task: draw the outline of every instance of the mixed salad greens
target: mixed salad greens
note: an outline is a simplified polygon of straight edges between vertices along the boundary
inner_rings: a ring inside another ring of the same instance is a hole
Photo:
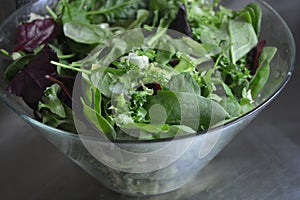
[[[6,55],[12,58],[12,64],[7,67],[5,74],[9,82],[8,91],[22,98],[33,109],[36,119],[48,125],[76,133],[72,110],[72,91],[81,89],[84,91],[79,101],[84,115],[90,124],[98,129],[111,139],[152,139],[172,137],[202,131],[237,117],[253,109],[255,105],[254,99],[261,91],[268,78],[271,61],[276,52],[276,48],[267,46],[265,40],[259,40],[262,15],[260,7],[255,2],[237,11],[223,7],[218,0],[211,1],[201,0],[73,0],[60,0],[54,9],[47,7],[49,16],[42,16],[32,13],[27,22],[21,23],[16,32],[16,44],[12,52],[0,50]],[[75,79],[79,72],[82,76],[82,87],[74,87]],[[168,29],[182,33],[172,35]],[[110,41],[109,47],[106,42]]]

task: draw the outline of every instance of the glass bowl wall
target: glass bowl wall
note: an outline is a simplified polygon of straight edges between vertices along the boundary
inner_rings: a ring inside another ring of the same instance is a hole
[[[268,45],[277,47],[278,51],[271,64],[271,73],[268,81],[265,87],[256,100],[258,105],[255,109],[239,118],[224,125],[211,130],[207,133],[199,133],[195,136],[177,138],[173,140],[160,140],[147,142],[143,141],[133,142],[115,142],[120,147],[126,149],[137,149],[141,151],[148,149],[155,150],[167,145],[171,145],[175,149],[181,148],[181,144],[192,141],[189,147],[181,157],[171,164],[155,171],[144,173],[133,173],[117,170],[109,167],[103,164],[96,159],[87,151],[78,135],[53,128],[43,124],[35,120],[30,109],[23,103],[21,99],[11,95],[6,92],[7,82],[4,77],[4,71],[10,61],[2,55],[0,58],[0,95],[2,100],[14,111],[26,121],[39,130],[39,132],[59,149],[67,156],[104,185],[118,192],[131,195],[151,195],[164,193],[177,189],[186,183],[197,173],[204,167],[250,122],[255,118],[260,111],[276,97],[283,88],[289,79],[292,73],[295,56],[295,46],[294,41],[289,29],[283,20],[272,8],[262,1],[254,1],[261,6],[263,13],[263,17],[261,34],[261,38],[267,40]],[[54,6],[57,0],[39,0],[32,4],[24,7],[20,9],[4,21],[0,27],[0,47],[11,51],[14,41],[14,35],[16,28],[20,22],[24,21],[31,12],[38,13],[42,15],[47,14],[45,7],[47,5]],[[237,9],[242,7],[251,2],[247,0],[243,1],[237,0],[224,0],[223,4],[228,7]],[[109,143],[104,142],[100,145],[104,147],[111,148]],[[127,166],[133,169],[137,166]],[[169,152],[164,152],[167,157]]]

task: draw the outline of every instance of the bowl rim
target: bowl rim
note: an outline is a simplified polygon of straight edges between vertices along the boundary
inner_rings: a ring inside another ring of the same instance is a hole
[[[292,33],[289,27],[285,21],[276,10],[263,0],[254,0],[254,2],[257,2],[268,10],[277,17],[284,27],[288,35],[291,42],[290,46],[292,51],[290,55],[291,61],[285,78],[272,94],[261,103],[251,110],[246,113],[223,124],[209,129],[204,131],[199,131],[195,134],[190,134],[179,136],[167,138],[156,139],[146,140],[147,139],[139,140],[109,140],[110,142],[118,144],[129,143],[139,144],[142,143],[146,143],[167,142],[173,140],[179,140],[187,138],[194,137],[208,133],[212,131],[216,131],[224,129],[229,127],[235,124],[240,122],[254,114],[258,113],[272,101],[275,99],[286,85],[290,79],[294,70],[294,65],[296,57],[296,47],[294,38]],[[47,129],[52,132],[56,134],[60,134],[64,136],[78,139],[83,136],[75,133],[52,127],[36,120],[13,107],[13,105],[8,102],[3,94],[0,94],[0,99],[17,114],[24,120],[35,126],[43,129]],[[28,9],[36,3],[44,0],[36,0],[18,9],[1,22],[0,27],[0,32],[4,26],[16,15],[23,9]]]

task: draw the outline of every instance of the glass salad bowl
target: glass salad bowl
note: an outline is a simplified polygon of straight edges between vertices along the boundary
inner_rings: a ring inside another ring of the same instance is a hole
[[[281,17],[268,5],[264,2],[259,0],[254,1],[224,0],[223,4],[228,7],[234,9],[238,9],[251,2],[255,2],[260,5],[263,14],[263,18],[260,37],[267,40],[269,45],[275,46],[278,50],[271,64],[271,69],[269,78],[264,88],[256,98],[257,106],[249,112],[227,123],[197,134],[177,137],[173,139],[161,139],[146,141],[116,141],[96,140],[97,144],[100,144],[101,149],[87,150],[86,143],[96,142],[90,137],[83,138],[77,134],[65,131],[48,126],[36,120],[32,113],[32,111],[21,99],[9,94],[6,90],[8,83],[4,76],[4,72],[10,61],[2,55],[0,58],[0,95],[2,100],[16,113],[40,132],[49,141],[84,170],[100,182],[105,186],[117,192],[134,196],[143,195],[152,195],[165,193],[179,188],[189,181],[196,174],[203,168],[277,96],[287,83],[292,74],[295,55],[295,46],[293,37],[288,27]],[[25,20],[31,12],[43,15],[47,15],[46,5],[52,7],[56,4],[56,0],[39,0],[18,10],[4,21],[0,27],[0,47],[11,51],[14,43],[14,34],[19,23]],[[123,152],[132,154],[129,156],[124,156]],[[96,157],[97,151],[101,153]],[[125,151],[114,151],[120,149]]]

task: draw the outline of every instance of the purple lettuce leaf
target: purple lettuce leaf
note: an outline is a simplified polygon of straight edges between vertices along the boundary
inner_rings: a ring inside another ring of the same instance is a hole
[[[250,73],[251,75],[255,75],[257,70],[259,67],[259,58],[261,54],[263,48],[266,44],[266,41],[264,40],[261,41],[260,40],[255,48],[254,48],[248,53],[247,58],[248,68],[250,69]]]
[[[43,95],[45,89],[53,84],[53,82],[44,77],[47,75],[57,76],[55,68],[50,62],[51,60],[58,61],[57,55],[53,49],[52,49],[47,45],[36,55],[35,55],[25,68],[16,75],[7,88],[8,92],[18,96],[22,97],[25,102],[30,105],[37,105],[37,104]]]
[[[53,19],[49,19],[48,18],[44,19],[38,19],[31,22],[25,23],[19,26],[16,33],[16,46],[13,51],[20,51],[31,52],[40,45],[49,43],[50,41],[56,37],[59,31],[57,30],[59,29],[57,24],[55,23]]]
[[[192,32],[189,24],[187,20],[187,14],[185,6],[182,4],[179,9],[175,19],[172,21],[169,27],[169,29],[182,33],[190,37],[192,37]]]

